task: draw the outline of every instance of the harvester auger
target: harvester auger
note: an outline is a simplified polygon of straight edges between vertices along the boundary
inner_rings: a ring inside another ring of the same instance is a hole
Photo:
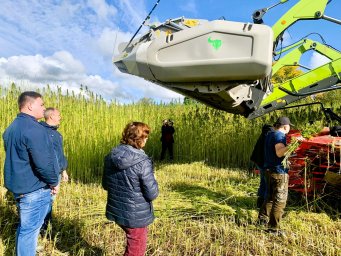
[[[278,4],[255,11],[253,15],[254,23],[246,23],[221,20],[207,21],[209,20],[178,18],[168,20],[162,23],[148,25],[150,31],[135,40],[136,33],[129,43],[122,46],[119,55],[114,57],[113,62],[122,72],[138,76],[218,109],[232,113],[242,115],[250,119],[258,117],[309,95],[329,90],[339,89],[341,80],[341,63],[340,52],[325,45],[317,44],[312,48],[330,58],[330,63],[306,72],[302,75],[280,84],[272,84],[271,79],[273,74],[281,64],[273,65],[273,58],[295,48],[298,44],[302,44],[299,48],[308,47],[309,39],[292,46],[282,49],[277,48],[281,45],[283,32],[299,20],[309,20],[324,19],[340,25],[341,21],[324,15],[325,9],[330,0],[301,0],[277,21],[271,28],[263,24],[263,17],[266,12],[277,5],[285,3],[289,0],[281,0]],[[328,51],[327,55],[320,51],[323,47]],[[290,58],[286,57],[285,61],[290,62]],[[282,63],[281,58],[277,62]]]
[[[340,212],[341,209],[341,164],[340,166],[341,158],[341,137],[335,137],[328,135],[318,135],[311,138],[304,140],[289,158],[289,189],[297,192],[308,198],[314,198],[314,199],[326,197],[331,198],[333,205],[336,204]],[[300,136],[302,135],[298,132],[290,134],[289,138]]]

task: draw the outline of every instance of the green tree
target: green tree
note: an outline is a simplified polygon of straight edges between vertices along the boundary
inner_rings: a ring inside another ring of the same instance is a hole
[[[184,105],[190,105],[197,104],[199,103],[195,100],[189,97],[185,96],[183,102]]]
[[[301,70],[296,66],[284,66],[286,67],[282,67],[272,78],[272,83],[282,83],[293,78],[303,74],[304,72]]]

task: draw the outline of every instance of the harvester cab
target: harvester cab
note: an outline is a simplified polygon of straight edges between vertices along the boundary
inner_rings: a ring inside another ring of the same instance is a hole
[[[232,113],[242,115],[250,119],[261,116],[269,112],[283,107],[295,101],[312,94],[341,88],[341,53],[332,47],[305,38],[295,44],[288,47],[277,49],[282,41],[282,36],[285,30],[299,20],[324,19],[341,25],[341,21],[324,15],[324,11],[330,0],[301,0],[277,21],[272,28],[263,24],[263,17],[266,12],[277,5],[286,3],[288,0],[282,0],[275,5],[255,11],[253,15],[254,23],[247,23],[222,20],[207,21],[209,20],[179,18],[171,19],[159,24],[150,25],[147,33],[136,39],[137,31],[131,40],[121,48],[119,55],[114,57],[113,61],[120,71],[140,77],[216,108]],[[329,63],[286,81],[274,85],[271,81],[272,75],[281,68],[289,65],[300,66],[299,61],[301,55],[308,50],[315,50],[330,59]],[[279,56],[275,65],[272,59]],[[287,51],[292,51],[282,57]],[[152,11],[160,1],[158,0]]]

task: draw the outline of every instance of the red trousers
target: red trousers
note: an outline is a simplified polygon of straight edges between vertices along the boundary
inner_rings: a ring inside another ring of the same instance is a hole
[[[146,249],[147,245],[147,234],[148,230],[147,227],[137,228],[129,228],[121,226],[121,228],[125,231],[127,240],[127,243],[125,251],[124,256],[144,256],[145,254]]]

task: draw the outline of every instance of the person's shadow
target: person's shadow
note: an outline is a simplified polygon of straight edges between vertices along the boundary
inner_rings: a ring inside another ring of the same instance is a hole
[[[216,192],[212,190],[199,185],[192,184],[188,184],[183,182],[179,182],[171,185],[171,189],[181,194],[186,198],[192,202],[190,208],[184,209],[175,209],[176,213],[180,215],[185,215],[189,213],[194,216],[198,214],[197,218],[201,220],[201,217],[205,218],[209,218],[214,215],[223,215],[228,216],[238,225],[245,225],[253,223],[254,221],[251,216],[248,215],[247,211],[255,209],[255,202],[254,198],[247,196],[235,196],[227,192],[226,193]],[[232,178],[228,181],[240,183],[242,179]],[[230,206],[233,212],[225,207]],[[203,198],[205,198],[206,202],[202,202]],[[206,209],[208,205],[210,205],[209,209]]]
[[[83,237],[81,233],[81,229],[82,223],[76,220],[66,219],[58,217],[54,217],[52,223],[53,229],[47,233],[46,237],[52,239],[52,242],[57,250],[64,253],[68,253],[68,255],[77,255],[79,251],[83,251],[84,255],[95,256],[104,255],[103,249],[89,244]],[[0,198],[0,238],[2,241],[4,247],[4,251],[0,253],[5,256],[10,256],[14,255],[15,247],[15,234],[18,223],[18,215],[16,211],[16,207],[13,199],[12,199],[10,194],[8,194],[5,201]],[[49,255],[48,250],[45,254],[43,251],[40,255]]]
[[[95,256],[99,255],[104,255],[103,249],[90,244],[82,237],[81,230],[82,223],[74,220],[66,219],[58,217],[54,217],[52,221],[52,231],[46,236],[49,237],[49,236],[55,241],[55,245],[58,250],[64,253],[70,253],[70,255],[77,255],[79,251],[83,250],[84,255]]]

